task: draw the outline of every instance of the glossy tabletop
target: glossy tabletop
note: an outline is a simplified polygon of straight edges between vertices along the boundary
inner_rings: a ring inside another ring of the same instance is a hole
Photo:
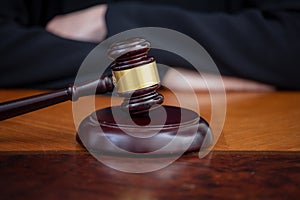
[[[210,153],[206,157],[200,159],[197,152],[184,155],[170,165],[160,170],[148,173],[135,174],[121,172],[110,168],[98,161],[75,141],[76,131],[72,114],[72,102],[67,102],[0,122],[0,187],[1,199],[49,199],[72,198],[80,199],[84,198],[103,199],[196,199],[205,198],[228,199],[296,199],[300,194],[300,92],[260,92],[256,93],[244,92],[227,92],[227,98],[225,123],[217,142]],[[202,117],[211,123],[212,113],[210,95],[204,92],[198,92],[197,97]],[[44,91],[24,90],[0,90],[0,102],[40,93]],[[107,96],[96,96],[95,101],[97,110],[111,105],[111,98]],[[170,91],[162,90],[166,105],[179,105],[174,95]],[[181,93],[185,100],[182,104],[193,110],[189,102],[191,98],[190,93]],[[87,97],[79,101],[88,101]],[[124,159],[115,157],[114,159]]]

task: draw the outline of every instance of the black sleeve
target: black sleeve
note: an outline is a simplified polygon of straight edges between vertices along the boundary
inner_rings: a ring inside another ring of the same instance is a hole
[[[44,88],[62,88],[73,82],[77,71],[85,57],[95,46],[94,44],[79,42],[60,38],[47,32],[41,28],[24,28],[12,22],[8,22],[4,24],[1,24],[0,35],[3,41],[0,44],[0,58],[1,62],[0,83],[0,87],[11,87]]]
[[[114,4],[109,4],[106,17],[108,28],[108,34],[112,35],[125,30],[140,27],[161,27],[173,29],[188,35],[197,41],[209,52],[222,74],[251,79],[276,86],[280,89],[300,89],[300,38],[300,14],[295,10],[275,8],[270,10],[250,9],[245,9],[239,12],[232,13],[218,12],[197,12],[170,6],[155,5],[151,6],[137,3],[116,3]]]
[[[25,7],[18,3],[13,4],[7,3],[7,7],[1,8],[0,19],[0,87],[5,88],[11,87],[42,88],[62,88],[73,82],[78,69],[85,57],[96,45],[96,44],[65,39],[56,36],[46,31],[42,25],[35,24],[30,24],[30,16],[34,16],[34,13],[26,13]],[[28,21],[29,26],[24,24],[28,22],[20,22],[20,20]],[[40,12],[38,9],[36,12]]]

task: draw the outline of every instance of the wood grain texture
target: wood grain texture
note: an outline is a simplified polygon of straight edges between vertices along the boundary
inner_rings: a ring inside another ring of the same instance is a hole
[[[167,167],[154,172],[142,174],[132,174],[120,172],[105,166],[82,148],[75,140],[76,131],[72,115],[72,102],[67,102],[4,121],[0,121],[0,189],[1,199],[168,199],[297,199],[300,194],[300,123],[300,92],[244,93],[227,93],[227,111],[225,124],[221,135],[213,150],[206,157],[199,159],[197,153],[186,154]],[[192,95],[188,93],[176,94],[177,97],[169,91],[164,90],[165,104],[179,106],[179,98],[184,106],[193,110],[199,110],[193,106]],[[0,90],[0,102],[43,92],[26,90]],[[201,116],[210,121],[211,115],[211,105],[209,93],[197,93],[201,111]],[[111,105],[112,101],[108,96],[100,96],[95,99],[96,108],[103,108]],[[132,162],[131,158],[107,156],[107,159],[116,160],[125,165]],[[147,164],[153,162],[153,158],[139,158],[133,161],[142,167],[141,163]],[[90,98],[84,98],[79,101],[90,103]],[[118,105],[123,101],[117,98],[113,103]],[[162,161],[163,157],[154,159],[155,164]],[[83,113],[84,118],[90,113]]]
[[[259,93],[232,92],[227,94],[227,113],[224,128],[214,149],[217,150],[240,151],[300,151],[300,92],[281,92]],[[51,107],[4,121],[0,121],[0,147],[1,151],[35,151],[82,150],[82,148],[75,140],[75,128],[72,115],[72,102],[66,102]],[[4,101],[40,93],[44,91],[24,90],[0,90],[0,101]],[[200,113],[209,123],[211,115],[211,105],[209,93],[197,93],[197,97],[199,102],[201,111]],[[165,105],[180,105],[174,94],[163,89],[162,93],[165,97]],[[111,98],[107,96],[96,96],[96,108],[103,108],[111,105]],[[184,102],[180,102],[187,108],[194,110],[193,104],[190,93],[180,93]],[[88,99],[83,98],[79,101],[87,101]],[[121,103],[122,101],[118,99],[114,102]]]
[[[17,153],[0,153],[0,191],[2,199],[150,199],[266,199],[298,199],[300,192],[300,176],[299,169],[300,157],[299,153],[263,152],[259,153],[251,152],[212,152],[205,158],[199,160],[196,154],[190,154],[186,155],[162,170],[144,174],[132,174],[120,172],[105,166],[95,159],[88,153],[76,151],[77,152]],[[125,163],[125,159],[116,158]]]

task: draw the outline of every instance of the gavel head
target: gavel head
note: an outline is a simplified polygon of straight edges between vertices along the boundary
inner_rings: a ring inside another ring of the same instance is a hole
[[[109,57],[114,60],[111,66],[114,84],[116,87],[119,95],[125,98],[121,106],[124,109],[129,110],[130,114],[137,115],[147,113],[150,109],[154,109],[163,103],[164,97],[156,91],[160,86],[160,82],[155,59],[147,55],[150,48],[150,43],[144,39],[140,38],[134,38],[119,42],[112,44],[108,52]]]

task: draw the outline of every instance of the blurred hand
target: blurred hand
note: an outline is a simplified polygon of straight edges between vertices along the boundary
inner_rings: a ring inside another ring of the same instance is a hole
[[[232,77],[226,76],[220,76],[213,74],[201,73],[201,77],[199,74],[192,71],[178,68],[176,69],[172,69],[168,71],[162,82],[163,85],[173,90],[189,91],[190,90],[208,90],[208,87],[214,91],[223,90],[224,87],[226,91],[272,91],[276,89],[272,86],[254,81],[246,79]]]
[[[56,35],[64,38],[82,41],[93,42],[98,42],[102,41],[105,37],[107,32],[105,21],[105,14],[107,9],[107,5],[98,5],[82,10],[63,15],[59,15],[50,20],[46,26],[46,30]]]

